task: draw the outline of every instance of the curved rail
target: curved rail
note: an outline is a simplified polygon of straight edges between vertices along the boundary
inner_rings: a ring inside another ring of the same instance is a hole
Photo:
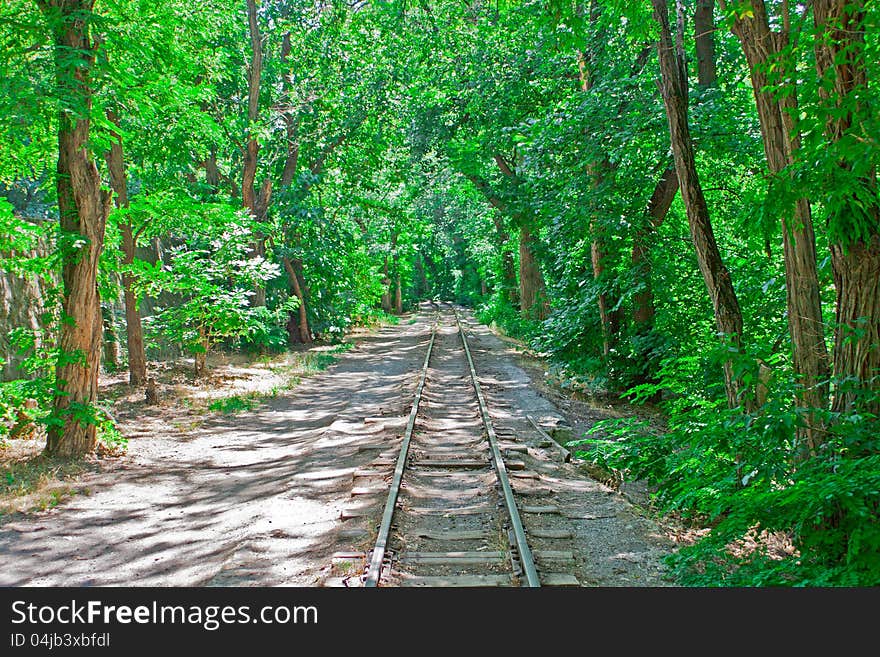
[[[484,426],[486,430],[492,453],[492,459],[503,493],[505,503],[511,522],[517,551],[529,587],[540,587],[540,582],[533,556],[527,542],[526,536],[512,490],[493,426],[490,419],[486,403],[478,379],[473,361],[457,311],[453,308],[458,328],[469,366],[472,381],[477,397]]]
[[[398,497],[420,402],[426,380],[429,363],[436,336],[439,318],[439,314],[433,327],[419,382],[396,465],[389,493],[384,510],[376,543],[372,555],[371,561],[364,584],[365,587],[377,587],[379,582],[391,527],[391,523]]]

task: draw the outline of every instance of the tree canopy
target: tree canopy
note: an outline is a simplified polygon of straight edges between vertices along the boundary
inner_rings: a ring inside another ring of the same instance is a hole
[[[4,276],[40,281],[40,325],[15,331],[17,374],[4,384],[0,410],[10,422],[28,399],[39,400],[26,411],[49,427],[48,453],[77,456],[92,450],[102,418],[95,402],[106,313],[128,335],[123,357],[135,386],[145,383],[149,359],[174,351],[194,358],[196,374],[205,375],[208,350],[278,351],[315,340],[337,341],[350,327],[409,310],[419,299],[450,299],[476,307],[480,317],[547,356],[553,381],[582,392],[656,405],[662,423],[631,418],[599,424],[576,448],[603,467],[650,483],[658,509],[713,527],[707,537],[676,557],[681,582],[696,584],[877,584],[880,580],[880,203],[876,172],[880,150],[878,4],[857,0],[728,0],[576,1],[326,0],[146,1],[124,0],[6,0],[0,9],[0,261]],[[729,545],[778,532],[794,537],[796,555],[729,550]]]

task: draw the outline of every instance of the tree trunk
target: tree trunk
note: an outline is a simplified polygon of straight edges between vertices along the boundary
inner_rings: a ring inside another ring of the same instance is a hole
[[[832,265],[837,296],[836,318],[837,328],[834,345],[834,378],[838,388],[835,394],[832,408],[836,413],[857,408],[880,417],[880,402],[877,398],[877,393],[880,388],[880,236],[876,232],[867,240],[859,240],[845,247],[839,243],[831,245]],[[864,395],[874,394],[870,401],[860,398]]]
[[[212,194],[218,194],[220,183],[220,174],[217,161],[216,147],[212,146],[207,159],[205,160],[206,182],[210,189]]]
[[[396,228],[392,234],[391,246],[392,254],[392,277],[389,283],[389,300],[393,299],[393,303],[394,313],[399,315],[402,314],[402,299],[401,280],[398,247],[398,234]]]
[[[856,408],[880,416],[880,399],[877,394],[880,387],[880,204],[877,200],[876,168],[868,172],[851,176],[852,184],[862,187],[859,198],[851,197],[844,207],[832,208],[835,236],[848,235],[853,236],[845,242],[838,237],[831,242],[832,269],[836,290],[836,324],[833,354],[833,375],[836,386],[832,409],[839,412]],[[817,38],[815,44],[816,64],[819,77],[829,83],[830,90],[820,85],[823,110],[827,111],[825,130],[826,140],[834,147],[842,140],[863,141],[862,115],[872,111],[867,105],[868,69],[865,55],[866,3],[849,0],[815,0],[813,7]],[[842,150],[838,166],[845,172],[852,172],[855,163],[848,158],[864,157],[862,148],[850,146]]]
[[[426,274],[425,267],[423,260],[423,255],[419,253],[415,261],[416,280],[418,283],[418,298],[423,299],[430,293],[429,284]]]
[[[647,334],[653,327],[656,314],[652,282],[652,268],[649,256],[654,232],[663,223],[678,190],[678,179],[672,163],[663,172],[654,189],[646,211],[647,220],[644,226],[636,231],[634,236],[631,262],[639,281],[639,289],[633,296],[633,316],[636,332],[640,334]]]
[[[543,276],[533,250],[534,238],[531,232],[531,225],[529,214],[516,210],[494,195],[489,195],[490,201],[500,210],[510,212],[515,225],[519,225],[519,275],[519,302],[520,312],[523,316],[543,320],[549,313],[549,306]],[[513,167],[501,153],[495,153],[493,157],[501,173],[509,179],[514,186],[518,186],[521,181]]]
[[[124,272],[122,278],[126,323],[126,334],[129,368],[129,384],[133,386],[143,385],[146,380],[146,358],[143,335],[142,321],[137,307],[138,300],[134,290],[135,277],[129,272]],[[110,177],[111,186],[116,196],[115,202],[118,209],[130,207],[127,192],[127,176],[125,171],[123,151],[120,134],[113,133],[114,141],[106,156]],[[123,265],[130,266],[134,263],[136,248],[136,239],[131,220],[127,219],[120,227],[122,235],[122,245]],[[109,121],[118,127],[119,117],[113,112],[108,110],[107,115]]]
[[[392,311],[391,290],[390,292],[391,279],[389,275],[388,257],[385,256],[384,261],[383,276],[382,280],[383,292],[381,296],[381,306],[383,311],[390,314]]]
[[[259,116],[259,101],[262,67],[262,38],[259,31],[257,0],[247,0],[247,13],[252,55],[248,70],[248,135],[242,173],[242,204],[257,221],[265,222],[271,190],[271,181],[267,179],[263,184],[258,196],[255,185],[259,148],[259,143],[253,128]],[[255,258],[265,257],[265,236],[255,233],[251,256]],[[250,302],[251,307],[265,306],[266,301],[265,285],[261,283],[256,288]]]
[[[620,319],[621,313],[620,308],[612,306],[608,293],[601,289],[596,296],[603,336],[603,354],[607,358],[616,345],[619,337],[621,323]],[[591,244],[591,262],[594,281],[600,286],[605,285],[605,263],[607,258],[604,247],[605,242],[604,235],[605,231],[594,222],[591,222],[591,232],[593,236]]]
[[[695,47],[697,57],[698,73],[698,82],[700,86],[707,87],[715,83],[716,75],[716,66],[714,33],[715,29],[714,12],[715,0],[697,0],[694,16]]]
[[[506,248],[511,238],[505,228],[503,218],[500,213],[496,212],[492,214],[496,231],[496,235],[499,251],[501,254],[501,265],[502,287],[505,291],[508,300],[515,308],[519,303],[519,294],[517,283],[516,269],[513,254],[510,250]]]
[[[546,295],[544,280],[538,264],[534,256],[533,250],[534,238],[527,227],[521,226],[520,231],[520,309],[523,316],[541,320],[545,319],[549,310]]]
[[[101,304],[102,325],[103,329],[104,357],[104,369],[109,372],[114,372],[119,369],[120,357],[120,352],[118,338],[112,309],[109,304]]]
[[[400,273],[398,272],[395,278],[395,300],[394,304],[395,308],[395,313],[399,315],[403,314],[402,292],[401,279]]]
[[[691,236],[703,278],[713,304],[716,326],[723,339],[735,349],[741,345],[743,321],[741,313],[729,273],[723,263],[715,240],[706,202],[697,172],[693,146],[687,118],[688,104],[687,76],[683,43],[683,14],[679,4],[677,37],[674,44],[670,25],[666,0],[652,0],[654,16],[660,27],[660,40],[658,48],[661,76],[660,88],[666,110],[676,171],[688,218]],[[724,366],[726,394],[729,407],[734,408],[744,403],[740,398],[742,383],[734,374],[732,361],[727,361]]]
[[[309,327],[305,297],[299,278],[297,270],[302,268],[302,263],[299,261],[293,262],[287,256],[283,256],[282,261],[290,279],[292,291],[295,297],[300,301],[297,310],[297,320],[293,322],[293,317],[289,327],[294,327],[294,331],[289,331],[290,342],[307,344],[313,341]]]
[[[129,385],[134,386],[140,386],[145,383],[147,374],[145,349],[141,316],[138,307],[138,300],[133,288],[134,284],[134,277],[128,273],[124,273],[122,277],[126,320],[128,357],[129,363]],[[134,262],[136,246],[131,225],[122,225],[122,246],[125,265],[129,265]]]
[[[203,350],[197,351],[194,355],[194,372],[196,378],[201,378],[207,375],[207,358],[209,346],[206,330],[204,326],[200,326],[199,328],[200,344]]]
[[[810,207],[808,199],[798,199],[783,209],[780,218],[783,238],[788,322],[792,345],[792,368],[803,386],[799,399],[802,407],[820,409],[827,407],[829,364],[825,341],[816,258],[815,238]],[[736,13],[732,30],[740,40],[750,71],[770,177],[786,175],[785,169],[794,163],[800,144],[790,111],[797,107],[796,88],[792,85],[781,86],[770,79],[767,70],[772,60],[781,81],[790,78],[781,67],[784,63],[783,50],[788,47],[787,15],[780,22],[784,27],[782,32],[772,32],[764,0],[753,0],[751,17]],[[819,446],[823,432],[817,417],[811,413],[807,419],[807,427],[799,432],[801,442],[812,452]]]
[[[285,161],[281,181],[282,188],[291,184],[295,176],[298,163],[299,148],[298,139],[298,133],[299,115],[293,111],[291,92],[292,94],[293,82],[289,59],[291,51],[291,40],[290,31],[283,34],[280,58],[282,69],[282,78],[285,108],[282,114],[284,120],[287,148],[286,146]]]
[[[591,247],[591,264],[594,281],[599,288],[597,295],[597,303],[603,340],[603,354],[607,359],[618,341],[621,324],[621,310],[618,304],[613,304],[604,288],[606,283],[605,276],[607,254],[606,245],[606,228],[593,218],[590,223]],[[586,171],[592,183],[593,191],[590,214],[594,218],[603,216],[596,198],[606,174],[611,168],[607,155],[587,164]],[[578,60],[580,84],[582,92],[589,92],[593,84],[593,75],[587,53],[581,52]],[[598,5],[593,5],[591,13],[594,24],[598,17]]]
[[[83,456],[93,450],[96,438],[96,425],[78,418],[96,399],[101,352],[102,323],[96,277],[111,197],[102,191],[98,170],[88,150],[92,96],[90,85],[90,69],[94,61],[95,45],[88,36],[93,0],[42,0],[38,3],[52,30],[54,50],[55,81],[59,93],[66,101],[58,116],[58,157],[56,183],[61,230],[64,235],[82,237],[82,246],[67,249],[62,253],[63,313],[69,319],[61,323],[59,342],[61,356],[56,372],[56,387],[52,416],[58,422],[49,427],[45,453],[52,456]],[[77,105],[69,108],[70,100]]]

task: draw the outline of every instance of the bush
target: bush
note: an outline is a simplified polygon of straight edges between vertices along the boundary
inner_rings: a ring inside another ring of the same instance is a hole
[[[652,497],[660,513],[674,513],[712,529],[699,543],[681,550],[670,561],[681,584],[702,586],[825,585],[873,586],[880,583],[880,441],[876,418],[856,408],[840,413],[799,408],[793,403],[798,387],[783,371],[770,381],[766,401],[753,413],[727,409],[723,401],[680,395],[665,403],[669,415],[668,426],[661,431],[643,421],[632,419],[601,421],[590,432],[598,437],[572,442],[578,453],[607,470],[621,472],[625,478],[644,480],[657,490]],[[800,457],[795,432],[811,415],[828,427],[827,440],[817,454]],[[774,539],[783,538],[789,550],[774,549]],[[649,385],[637,391],[643,395],[652,392]]]

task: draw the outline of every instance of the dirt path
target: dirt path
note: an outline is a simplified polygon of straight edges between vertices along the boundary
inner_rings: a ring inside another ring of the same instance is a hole
[[[233,415],[215,415],[203,423],[169,432],[169,417],[175,413],[173,398],[157,409],[119,402],[116,407],[123,432],[133,436],[127,455],[106,464],[81,482],[91,494],[79,495],[53,509],[14,518],[0,527],[0,586],[96,586],[100,585],[217,586],[315,586],[330,578],[333,553],[363,548],[371,530],[369,514],[361,517],[359,527],[341,519],[343,509],[351,507],[352,473],[381,454],[394,452],[405,425],[429,333],[431,315],[425,311],[363,337],[329,369],[271,397],[251,411]],[[585,585],[628,586],[665,584],[660,559],[674,548],[660,529],[639,515],[622,496],[585,476],[528,435],[525,412],[545,423],[568,421],[556,407],[537,393],[525,371],[515,363],[519,355],[484,327],[471,321],[474,357],[494,418],[504,430],[519,431],[530,445],[527,457],[549,485],[575,531],[580,579]]]

